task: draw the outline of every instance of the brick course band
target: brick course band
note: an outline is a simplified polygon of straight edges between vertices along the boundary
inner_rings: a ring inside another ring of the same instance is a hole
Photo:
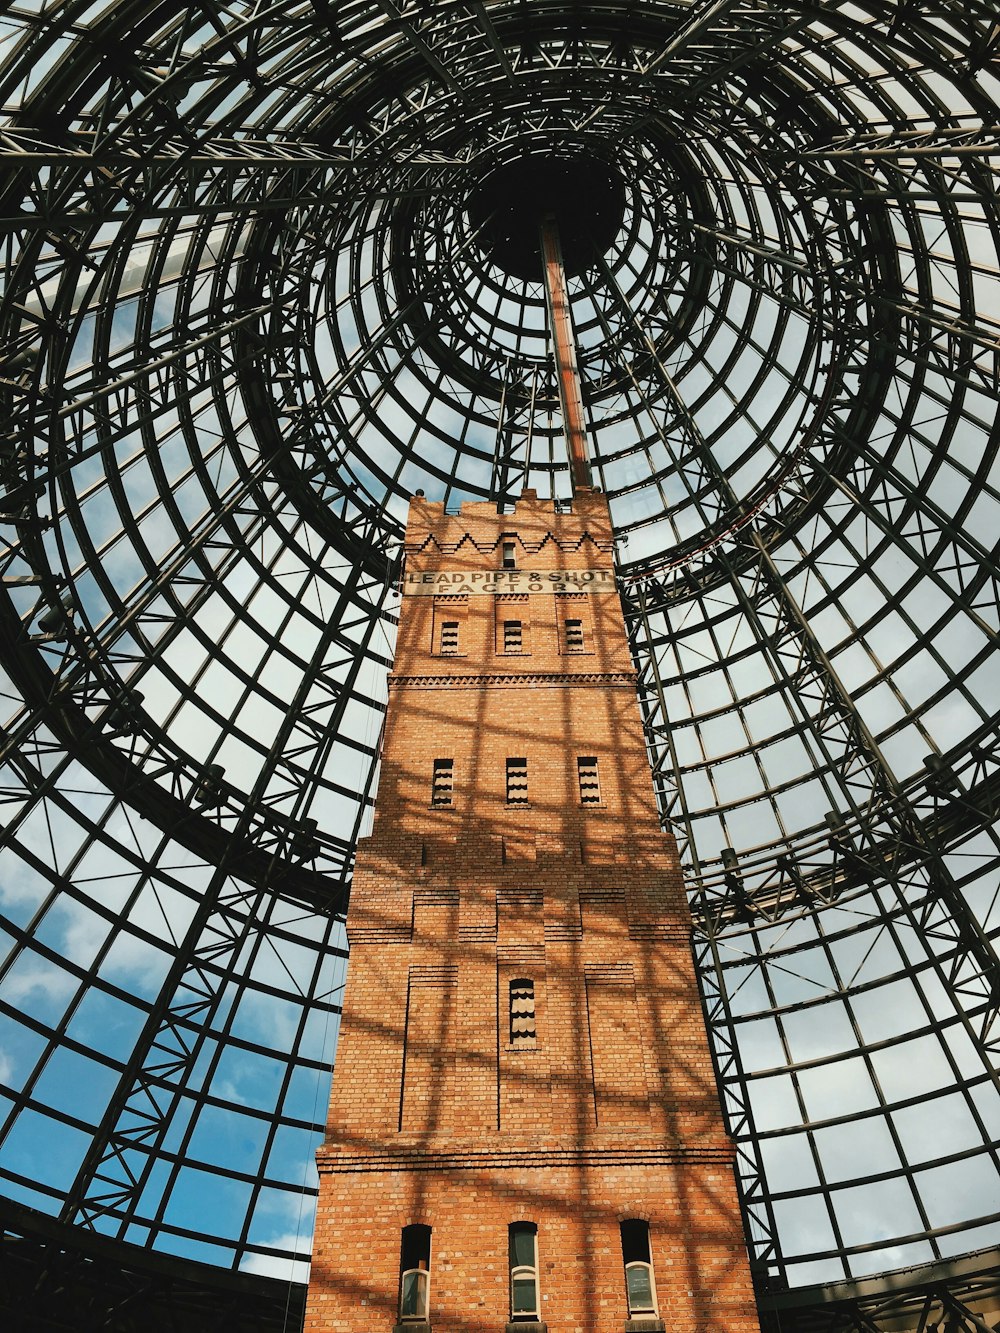
[[[634,1149],[604,1147],[597,1149],[528,1151],[452,1152],[416,1149],[411,1152],[403,1151],[343,1156],[320,1149],[316,1155],[319,1173],[418,1171],[472,1171],[483,1172],[534,1168],[557,1169],[620,1167],[651,1167],[681,1165],[730,1168],[735,1160],[735,1149],[726,1147],[712,1148]]]

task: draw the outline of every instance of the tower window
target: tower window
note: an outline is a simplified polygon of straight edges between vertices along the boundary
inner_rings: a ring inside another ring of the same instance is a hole
[[[515,544],[511,541],[503,541],[501,549],[502,557],[502,569],[512,569],[516,568],[515,552]]]
[[[598,760],[596,756],[582,756],[577,759],[580,805],[593,805],[600,804],[601,798],[599,781]]]
[[[494,599],[495,652],[499,653],[524,655],[531,652],[531,634],[532,630],[530,601],[528,593],[502,593]]]
[[[453,802],[453,777],[454,761],[450,758],[437,758],[433,762],[431,805],[435,807],[451,806]]]
[[[510,981],[510,1044],[515,1047],[527,1049],[534,1048],[536,1044],[535,994],[533,979],[519,978]]]
[[[521,653],[523,648],[522,620],[504,620],[503,625],[503,649],[505,653]]]
[[[528,805],[528,780],[527,759],[523,757],[508,757],[506,761],[506,800],[509,805]]]
[[[431,1227],[425,1225],[415,1224],[403,1228],[401,1250],[399,1316],[401,1322],[425,1322],[428,1316],[429,1300]]]
[[[566,652],[582,652],[584,648],[583,620],[579,618],[566,618],[564,622],[564,647]]]
[[[468,597],[459,595],[434,596],[432,634],[432,651],[438,655],[463,655],[464,628],[468,612]]]
[[[443,654],[457,654],[459,649],[459,621],[442,621],[441,626],[440,651]]]
[[[523,1321],[538,1320],[539,1314],[537,1241],[537,1227],[531,1223],[515,1223],[509,1227],[509,1251],[511,1302],[511,1317],[513,1321]]]
[[[621,1223],[621,1236],[625,1273],[629,1317],[656,1316],[655,1288],[651,1260],[648,1223],[639,1220],[626,1220]]]

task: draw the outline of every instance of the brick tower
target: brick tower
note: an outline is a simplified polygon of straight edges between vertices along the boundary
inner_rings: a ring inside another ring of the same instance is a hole
[[[457,517],[418,497],[411,503],[397,656],[390,688],[375,827],[358,854],[348,922],[351,962],[326,1141],[318,1153],[320,1195],[306,1333],[485,1332],[605,1333],[661,1328],[747,1333],[758,1328],[732,1170],[732,1150],[723,1129],[689,947],[690,925],[673,841],[659,827],[612,562],[611,524],[604,497],[582,486],[568,509],[524,493],[510,515],[487,503],[466,503]]]

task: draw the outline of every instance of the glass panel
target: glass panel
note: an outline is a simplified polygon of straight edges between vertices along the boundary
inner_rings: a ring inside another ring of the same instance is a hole
[[[651,1267],[642,1263],[633,1263],[626,1268],[627,1288],[630,1314],[653,1311],[655,1309],[652,1290]]]
[[[525,1266],[533,1269],[535,1265],[535,1229],[530,1226],[518,1226],[511,1229],[512,1267]]]
[[[427,1310],[427,1291],[428,1273],[417,1270],[412,1270],[403,1274],[401,1291],[400,1314],[402,1318],[425,1318]]]
[[[512,1276],[512,1314],[531,1314],[537,1312],[537,1284],[533,1270],[529,1273],[517,1272]]]

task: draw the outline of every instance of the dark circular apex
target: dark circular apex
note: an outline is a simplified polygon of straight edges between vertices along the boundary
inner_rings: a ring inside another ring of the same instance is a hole
[[[467,201],[468,215],[473,229],[483,228],[478,241],[492,263],[514,276],[531,281],[541,281],[543,276],[539,231],[543,216],[554,214],[558,225],[566,272],[571,276],[585,270],[609,249],[622,225],[625,206],[625,187],[621,175],[613,166],[583,154],[563,157],[550,154],[526,156],[498,167],[481,182]]]

